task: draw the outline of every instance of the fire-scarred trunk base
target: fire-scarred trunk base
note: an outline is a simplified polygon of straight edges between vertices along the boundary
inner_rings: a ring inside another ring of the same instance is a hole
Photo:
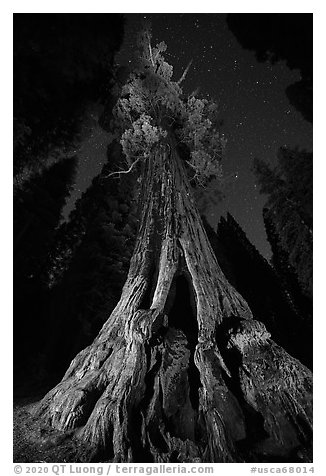
[[[222,367],[213,347],[196,349],[199,370],[195,365],[192,347],[183,331],[175,328],[161,328],[148,342],[137,345],[127,358],[125,349],[118,344],[112,345],[112,362],[104,356],[105,349],[88,349],[93,355],[93,369],[89,369],[90,378],[84,380],[81,386],[78,373],[72,375],[47,396],[37,408],[37,415],[43,417],[43,422],[66,432],[75,427],[75,436],[84,443],[81,459],[85,461],[156,462],[308,461],[306,455],[311,443],[311,418],[310,409],[311,379],[310,372],[270,340],[263,326],[254,321],[234,322],[225,334],[225,360],[231,369],[229,375]],[[205,372],[212,391],[210,398],[204,391],[200,381],[200,371]],[[110,382],[107,377],[114,374],[111,370],[118,365],[119,371]]]
[[[124,462],[232,462],[255,461],[308,461],[307,451],[311,443],[312,412],[311,408],[312,376],[309,370],[272,341],[264,325],[254,319],[246,302],[226,280],[215,258],[194,203],[183,165],[171,145],[159,148],[143,170],[142,214],[139,232],[127,279],[120,301],[92,345],[78,354],[71,364],[63,379],[34,409],[34,414],[48,427],[65,432],[72,432],[83,444],[83,459]]]
[[[74,435],[84,443],[80,458],[85,461],[149,462],[222,462],[267,461],[308,461],[307,452],[311,444],[311,401],[312,383],[310,371],[273,342],[262,323],[232,317],[217,336],[218,347],[196,343],[196,328],[189,323],[188,327],[181,324],[184,313],[176,314],[182,307],[183,295],[175,295],[171,308],[170,317],[144,310],[134,317],[139,326],[133,330],[134,339],[128,342],[118,338],[94,344],[78,355],[61,383],[42,400],[36,409],[37,415],[48,425],[66,432],[74,429]],[[146,319],[152,322],[151,335],[145,338],[140,330]],[[191,306],[185,306],[185,312],[192,312]],[[170,327],[169,322],[173,324],[180,327]]]

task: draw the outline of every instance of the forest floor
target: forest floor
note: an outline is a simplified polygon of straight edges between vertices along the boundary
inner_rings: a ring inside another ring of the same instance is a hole
[[[51,462],[77,462],[76,454],[78,449],[74,440],[69,436],[63,436],[55,431],[51,435],[45,434],[31,414],[31,411],[36,403],[41,397],[26,398],[15,398],[13,413],[13,461],[16,463],[28,462],[32,463]]]
[[[40,428],[39,421],[32,416],[31,412],[36,403],[43,397],[32,397],[16,398],[14,402],[13,417],[13,463],[84,463],[88,461],[80,457],[83,453],[81,447],[72,436],[72,434],[64,434],[54,431],[49,432]],[[304,461],[312,462],[312,447],[304,456]],[[269,459],[263,462],[292,462],[295,460],[282,460],[282,458],[273,460]]]

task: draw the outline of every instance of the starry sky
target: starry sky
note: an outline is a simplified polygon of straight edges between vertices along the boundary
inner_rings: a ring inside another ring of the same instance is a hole
[[[271,252],[266,237],[262,216],[262,209],[266,200],[259,192],[252,169],[254,157],[259,157],[272,165],[276,165],[276,153],[280,146],[296,146],[312,150],[312,126],[290,105],[285,93],[285,87],[301,78],[298,70],[291,70],[281,61],[272,66],[268,63],[257,63],[254,52],[243,49],[227,26],[225,14],[142,14],[126,14],[125,39],[116,61],[120,66],[131,61],[134,50],[136,32],[140,29],[144,18],[152,23],[153,43],[165,41],[168,47],[165,55],[166,59],[174,68],[175,80],[180,77],[191,59],[192,64],[183,86],[184,92],[189,93],[200,87],[199,94],[203,97],[209,96],[218,102],[223,123],[222,131],[228,140],[225,159],[223,164],[224,178],[221,188],[226,198],[217,204],[211,206],[206,212],[207,218],[215,229],[221,215],[225,215],[228,210],[239,223],[251,241],[265,258],[270,259]],[[74,201],[89,185],[93,177],[99,173],[106,157],[107,135],[96,123],[100,111],[98,107],[94,106],[90,109],[84,132],[85,138],[78,152],[80,163],[75,189],[65,211],[66,216],[73,207]]]

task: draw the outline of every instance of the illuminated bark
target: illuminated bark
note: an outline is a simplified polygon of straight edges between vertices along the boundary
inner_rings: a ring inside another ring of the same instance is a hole
[[[194,202],[184,166],[172,141],[159,145],[144,164],[140,202],[141,217],[140,226],[127,280],[122,291],[121,299],[93,343],[75,357],[62,380],[35,408],[35,414],[48,426],[66,432],[74,429],[76,435],[89,449],[88,459],[123,462],[225,462],[248,461],[303,454],[310,438],[311,420],[311,372],[272,341],[263,324],[254,320],[246,302],[226,280],[213,253]]]

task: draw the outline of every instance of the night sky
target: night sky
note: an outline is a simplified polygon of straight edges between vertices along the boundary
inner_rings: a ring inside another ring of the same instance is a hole
[[[269,63],[258,63],[253,52],[243,49],[227,26],[225,14],[143,14],[126,14],[125,38],[120,52],[115,59],[118,64],[128,64],[133,55],[136,32],[140,29],[144,17],[152,22],[153,42],[166,41],[168,48],[165,55],[168,62],[174,66],[174,79],[178,79],[191,59],[193,62],[183,86],[184,91],[189,93],[200,87],[199,95],[204,96],[209,95],[220,104],[220,116],[224,123],[222,131],[228,140],[226,155],[223,165],[224,175],[224,182],[221,186],[226,198],[218,204],[211,207],[205,214],[215,229],[220,216],[229,211],[243,228],[250,240],[267,259],[271,256],[270,248],[266,238],[262,216],[265,197],[259,194],[252,169],[253,157],[260,157],[272,165],[276,163],[276,153],[280,146],[286,145],[290,147],[296,146],[312,150],[312,125],[308,122],[290,105],[285,93],[285,87],[301,78],[298,70],[290,70],[283,61],[271,66]],[[78,153],[80,160],[80,168],[77,176],[76,187],[66,208],[65,215],[72,209],[75,200],[89,185],[94,175],[99,173],[106,158],[107,134],[97,126],[98,111],[95,106],[90,112],[84,128],[85,138]]]

